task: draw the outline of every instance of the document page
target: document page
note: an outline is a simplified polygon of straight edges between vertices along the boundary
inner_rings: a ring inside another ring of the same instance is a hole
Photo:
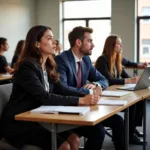
[[[117,105],[122,106],[127,104],[127,100],[99,100],[98,104],[101,105],[110,105],[119,106]]]
[[[58,109],[59,113],[65,113],[78,114],[83,115],[88,112],[90,111],[90,107],[86,106],[88,107],[80,107],[76,106],[78,107],[72,106],[65,106],[63,107],[63,106]]]
[[[54,113],[58,114],[56,113],[72,114],[78,114],[83,115],[88,112],[90,111],[90,107],[86,106],[88,107],[84,106],[86,107],[72,106],[41,106],[39,107],[30,111],[33,113]]]
[[[102,91],[102,95],[100,96],[109,96],[114,97],[112,96],[117,97],[121,97],[126,95],[131,94],[131,92],[125,91],[109,91],[105,90],[107,91]]]
[[[124,84],[123,86],[119,87],[118,88],[118,89],[122,89],[133,88],[137,85],[135,84]]]
[[[60,109],[58,108],[62,106],[41,106],[35,109],[31,110],[31,112],[36,113],[58,113],[57,110]]]

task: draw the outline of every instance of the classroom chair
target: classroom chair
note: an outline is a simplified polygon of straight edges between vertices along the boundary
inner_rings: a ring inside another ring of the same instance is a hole
[[[0,85],[0,118],[1,116],[1,115],[5,106],[9,99],[12,89],[12,83],[8,83],[10,84],[6,84]],[[19,150],[17,149],[11,145],[0,135],[0,150]],[[41,150],[39,147],[31,145],[26,145],[20,150]]]

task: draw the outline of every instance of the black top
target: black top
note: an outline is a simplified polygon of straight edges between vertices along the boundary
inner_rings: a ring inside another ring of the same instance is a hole
[[[3,134],[4,137],[8,137],[14,135],[14,134],[18,134],[34,127],[35,123],[19,121],[15,121],[14,119],[14,115],[36,108],[42,105],[70,105],[70,106],[74,105],[78,105],[79,100],[78,96],[83,96],[86,94],[82,94],[78,92],[74,92],[63,86],[62,82],[58,82],[54,84],[50,83],[49,85],[50,91],[48,92],[45,90],[43,73],[42,69],[40,65],[36,60],[32,59],[28,59],[23,62],[20,66],[18,72],[14,74],[13,87],[9,102],[7,104],[3,112],[2,117],[2,127],[1,127]]]
[[[119,85],[125,84],[125,82],[124,78],[129,78],[130,76],[126,73],[124,69],[123,69],[120,77],[118,73],[113,77],[111,75],[109,69],[110,69],[109,67],[108,60],[106,56],[103,55],[99,57],[97,61],[97,67],[96,65],[97,70],[101,72],[101,74],[107,78],[109,82],[109,85],[121,84]],[[125,61],[123,62],[127,62],[129,61]]]
[[[129,60],[125,58],[123,58],[122,61],[122,65],[126,67],[135,67],[136,68],[137,67],[137,63],[133,62],[132,62]]]
[[[14,67],[14,65],[17,61],[19,56],[18,55],[14,55],[12,59],[11,66],[13,69]]]
[[[7,60],[6,60],[5,56],[1,55],[0,56],[0,73],[7,73],[7,71],[5,69],[6,66],[8,66]]]

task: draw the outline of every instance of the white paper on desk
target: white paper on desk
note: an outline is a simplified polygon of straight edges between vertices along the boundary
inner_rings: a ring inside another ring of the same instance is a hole
[[[39,107],[30,111],[33,113],[54,113],[58,114],[56,113],[71,114],[78,114],[83,115],[88,112],[90,111],[90,107],[86,106],[85,107],[73,106],[41,106]]]
[[[129,88],[133,88],[137,85],[135,84],[125,84],[122,86],[118,87],[118,89],[124,89]]]
[[[97,104],[102,105],[110,105],[119,106],[123,106],[127,104],[127,100],[99,100]]]
[[[124,91],[109,91],[105,90],[107,91],[102,91],[102,95],[100,96],[109,96],[114,97],[112,96],[116,97],[119,97],[127,95],[131,93],[132,92]]]
[[[13,75],[7,74],[0,74],[0,77],[11,77]]]

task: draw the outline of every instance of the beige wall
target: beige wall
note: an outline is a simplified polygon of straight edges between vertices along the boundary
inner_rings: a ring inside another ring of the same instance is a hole
[[[37,3],[37,24],[42,24],[48,26],[50,26],[52,28],[55,38],[58,39],[60,38],[61,28],[60,30],[61,26],[60,26],[62,21],[61,16],[61,10],[59,8],[61,7],[60,4],[59,0],[38,0]]]
[[[25,39],[26,34],[30,27],[34,25],[36,21],[35,20],[35,0],[0,0],[0,37],[6,37],[10,46],[9,51],[5,53],[6,59],[7,57],[8,62],[12,62],[11,61],[17,42],[21,39]]]
[[[61,23],[62,21],[62,11],[60,10],[61,6],[61,0],[1,0],[0,3],[0,18],[1,22],[0,27],[3,30],[0,30],[0,36],[4,36],[9,39],[10,48],[9,52],[6,53],[7,58],[10,63],[10,59],[11,60],[13,52],[14,49],[18,40],[25,38],[25,36],[30,27],[37,24],[41,24],[46,25],[51,27],[55,36],[55,38],[57,38],[61,39],[62,33],[61,29],[62,25]],[[135,5],[134,0],[112,0],[112,33],[119,34],[122,38],[124,46],[124,50],[123,53],[125,57],[127,57],[132,60],[135,60],[135,54],[134,50],[136,49],[135,41],[136,33],[136,29],[134,28],[136,15],[135,12]]]
[[[135,42],[136,36],[136,23],[135,25],[136,19],[136,15],[135,4],[134,0],[112,0],[112,32],[113,34],[117,34],[121,36],[124,48],[123,49],[123,56],[124,56],[134,61],[135,59],[135,52],[136,46]]]

